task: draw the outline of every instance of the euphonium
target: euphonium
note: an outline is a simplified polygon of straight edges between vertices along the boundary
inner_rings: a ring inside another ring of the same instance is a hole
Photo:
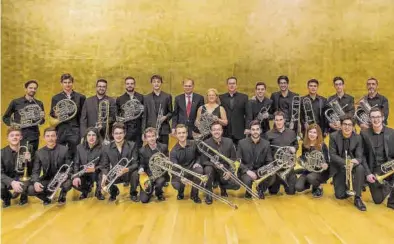
[[[325,161],[324,156],[322,152],[317,150],[314,150],[310,152],[305,154],[305,159],[307,160],[304,160],[300,157],[298,161],[300,163],[293,169],[296,171],[302,169],[306,170],[310,172],[316,172],[318,173],[324,171],[323,167],[322,169],[322,164],[326,162]]]
[[[121,106],[122,114],[123,117],[119,116],[116,117],[116,121],[124,123],[129,121],[134,120],[140,117],[144,111],[144,107],[138,99],[133,98],[129,100]]]
[[[185,173],[186,173],[201,180],[201,184],[205,184],[208,180],[208,176],[198,174],[190,170],[184,168],[177,164],[172,163],[164,154],[160,153],[156,153],[152,155],[149,161],[149,167],[152,172],[152,176],[144,181],[142,183],[143,186],[148,185],[152,190],[152,184],[155,180],[166,172],[181,178],[185,182],[193,187],[194,187],[215,199],[220,201],[237,210],[237,205],[231,202],[226,199],[221,197],[210,191],[209,191],[200,185],[193,182],[185,177]],[[139,184],[141,185],[141,180]]]
[[[70,165],[64,164],[61,166],[52,180],[48,185],[47,188],[48,191],[53,192],[48,198],[51,200],[52,200],[57,192],[60,188],[63,183],[67,180],[68,176],[74,162],[73,161]]]
[[[345,151],[345,161],[346,177],[346,181],[347,189],[348,189],[346,192],[348,195],[353,196],[355,195],[355,191],[353,189],[353,174],[352,172],[353,168],[353,164],[351,161],[350,157],[348,157],[348,153],[349,152]]]
[[[76,116],[77,112],[77,106],[75,102],[73,100],[66,98],[67,99],[63,99],[56,104],[53,108],[53,110],[56,116],[56,118],[54,118],[50,116],[49,118],[49,122],[52,126],[56,126],[63,122],[70,120]]]
[[[129,161],[127,158],[121,158],[116,165],[111,168],[107,175],[105,180],[102,184],[102,189],[106,192],[108,192],[110,188],[118,178],[122,175],[123,175],[123,170],[128,167],[128,166],[131,162],[133,159],[132,157]]]
[[[355,112],[355,118],[362,124],[370,125],[371,123],[369,116],[370,111],[372,108],[368,102],[365,96],[363,97],[362,97],[358,103],[358,106]]]
[[[384,175],[377,176],[376,178],[379,183],[382,183],[385,179],[394,174],[394,160],[391,160],[381,165],[381,170],[383,174]]]
[[[23,173],[23,177],[20,180],[23,182],[30,180],[30,177],[28,177],[28,171],[27,173],[28,168],[27,166],[27,162],[25,159],[25,153],[29,152],[29,141],[28,143],[27,141],[26,146],[20,146],[20,147],[17,154],[17,161],[15,165],[15,171],[20,174]],[[21,150],[24,150],[24,152],[21,152]]]
[[[316,121],[314,113],[311,99],[308,97],[304,97],[302,101],[303,105],[305,120],[305,121],[308,125],[312,124],[316,124]]]
[[[109,100],[105,99],[101,101],[100,101],[98,105],[98,120],[96,123],[95,127],[99,129],[103,128],[105,125],[105,137],[103,143],[104,145],[108,145],[110,143],[109,134],[109,124],[110,108],[110,104]]]
[[[37,104],[29,104],[22,109],[18,110],[19,116],[20,114],[20,119],[19,123],[18,123],[12,119],[11,124],[12,127],[16,127],[21,129],[35,126],[40,125],[42,121],[44,116],[41,107]]]
[[[342,108],[337,99],[334,99],[328,103],[330,107],[330,108],[325,111],[325,116],[329,122],[330,123],[336,123],[340,122],[340,118],[344,116],[345,116],[345,112],[342,110],[349,104],[347,104]]]
[[[164,121],[162,121],[162,117],[164,116],[163,111],[161,103],[159,106],[156,122],[156,127],[155,125],[157,137],[158,138],[160,134],[160,131],[162,124]]]
[[[96,158],[92,160],[85,165],[82,165],[82,167],[83,169],[72,175],[71,179],[73,179],[79,177],[80,177],[85,174],[88,168],[92,168],[95,167],[95,163],[93,163],[101,157],[96,157]]]

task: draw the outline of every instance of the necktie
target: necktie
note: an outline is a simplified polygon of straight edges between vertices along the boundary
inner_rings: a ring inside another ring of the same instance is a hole
[[[234,96],[230,96],[230,102],[229,106],[232,111],[234,108]]]
[[[187,112],[187,117],[189,117],[191,110],[192,105],[190,97],[190,95],[187,95],[187,108],[186,106]]]

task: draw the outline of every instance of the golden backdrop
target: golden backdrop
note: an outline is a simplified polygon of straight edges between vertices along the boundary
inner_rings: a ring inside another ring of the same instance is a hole
[[[149,77],[156,72],[164,77],[164,90],[176,95],[182,91],[181,80],[187,76],[196,80],[196,91],[205,94],[206,88],[215,87],[221,92],[226,91],[225,78],[234,75],[239,78],[239,89],[252,96],[256,80],[268,82],[268,94],[277,89],[276,76],[287,74],[291,80],[291,89],[304,94],[307,79],[316,78],[321,81],[320,94],[327,96],[333,93],[332,78],[338,75],[345,77],[347,91],[358,98],[365,93],[366,79],[370,76],[378,77],[380,91],[392,101],[394,91],[392,87],[394,74],[394,0],[337,0],[327,1],[305,0],[214,0],[163,0],[159,1],[137,0],[2,0],[2,20],[1,109],[3,114],[11,99],[24,95],[23,83],[29,79],[36,79],[40,82],[37,98],[43,101],[48,115],[51,96],[60,91],[59,76],[67,71],[75,77],[75,89],[89,96],[94,94],[95,79],[102,77],[109,81],[109,94],[115,96],[123,93],[123,77],[130,75],[136,77],[138,90],[143,93],[150,91]],[[2,146],[6,145],[4,134],[6,127],[2,125]],[[392,118],[389,124],[394,125]]]

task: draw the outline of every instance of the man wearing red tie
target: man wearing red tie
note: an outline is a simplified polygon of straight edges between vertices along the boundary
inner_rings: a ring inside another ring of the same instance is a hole
[[[194,85],[194,81],[190,79],[185,79],[183,82],[184,93],[176,96],[175,100],[174,111],[172,121],[172,134],[175,135],[175,129],[178,124],[185,124],[188,129],[188,139],[192,139],[192,131],[198,131],[194,124],[196,119],[197,111],[200,106],[204,105],[204,98],[199,94],[193,93]]]

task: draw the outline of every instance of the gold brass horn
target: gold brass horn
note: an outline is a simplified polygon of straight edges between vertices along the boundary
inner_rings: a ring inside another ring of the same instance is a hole
[[[300,157],[298,161],[300,165],[296,165],[294,169],[295,171],[300,170],[306,170],[310,172],[315,172],[319,173],[323,171],[322,164],[326,162],[325,161],[324,156],[322,152],[317,150],[314,150],[309,153],[305,153],[305,160],[304,160]]]
[[[121,111],[122,116],[116,117],[116,121],[124,123],[129,121],[134,120],[140,117],[144,111],[144,107],[138,99],[133,98],[129,100],[121,106]]]
[[[44,117],[44,113],[40,106],[37,104],[29,104],[22,109],[18,110],[19,116],[20,114],[20,119],[19,123],[14,120],[14,115],[12,115],[12,119],[11,124],[12,127],[16,127],[21,129],[35,126],[40,125]]]
[[[379,183],[382,183],[385,179],[394,174],[394,160],[391,160],[381,165],[381,170],[383,174],[384,175],[377,176],[376,178]]]
[[[15,171],[18,173],[23,173],[23,177],[20,179],[22,182],[26,182],[30,180],[30,178],[27,171],[28,169],[27,164],[27,160],[25,160],[25,154],[29,152],[29,143],[27,140],[26,146],[20,146],[20,147],[17,154],[17,161],[15,165]],[[21,152],[21,150],[24,150],[24,152]]]
[[[75,102],[73,100],[66,98],[67,99],[63,99],[56,104],[53,108],[56,118],[54,118],[50,116],[49,118],[49,122],[51,126],[55,127],[61,123],[70,120],[76,116],[77,112],[77,106]]]
[[[349,189],[346,192],[348,195],[353,196],[355,195],[355,192],[353,188],[353,172],[352,174],[353,167],[353,163],[352,163],[347,151],[345,151],[345,158],[346,180],[347,189]]]

